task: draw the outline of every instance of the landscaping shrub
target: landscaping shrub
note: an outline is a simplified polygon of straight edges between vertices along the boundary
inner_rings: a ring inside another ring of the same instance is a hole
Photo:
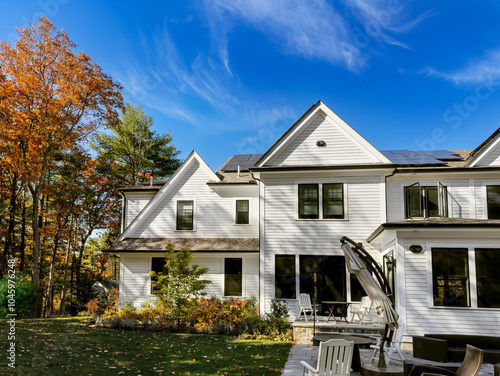
[[[17,271],[14,281],[14,294],[8,294],[13,292],[9,291],[8,282],[8,276],[6,273],[0,281],[0,317],[5,317],[9,313],[16,313],[18,318],[36,317],[37,308],[37,302],[40,297],[40,291],[31,284],[29,275],[23,272]],[[12,297],[15,301],[14,312],[9,311],[9,301]]]

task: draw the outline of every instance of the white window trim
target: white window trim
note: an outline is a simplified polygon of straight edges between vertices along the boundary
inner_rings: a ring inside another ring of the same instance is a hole
[[[294,200],[295,220],[298,221],[349,221],[348,208],[348,184],[344,181],[339,181],[323,180],[319,181],[315,180],[296,180],[294,183]],[[343,184],[343,200],[344,218],[323,218],[323,190],[322,188],[323,184]],[[299,218],[299,207],[298,186],[301,184],[318,184],[319,211],[318,210],[319,218]]]
[[[488,219],[488,215],[487,194],[487,186],[500,186],[500,180],[493,180],[489,181],[483,181],[482,184],[481,193],[482,197],[481,198],[483,209],[483,219]]]
[[[253,210],[252,205],[253,205],[252,201],[252,197],[234,197],[233,200],[233,225],[236,226],[248,226],[252,224],[252,220]],[[248,200],[249,202],[249,222],[246,224],[240,224],[236,223],[236,201],[238,201],[239,200]]]
[[[175,199],[175,203],[174,210],[175,214],[174,223],[174,232],[196,232],[197,230],[197,202],[196,198],[177,198],[179,199]],[[178,205],[179,200],[180,201],[193,201],[193,229],[191,230],[178,230],[177,227]]]

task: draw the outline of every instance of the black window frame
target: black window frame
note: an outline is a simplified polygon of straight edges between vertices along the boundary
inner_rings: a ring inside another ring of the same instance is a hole
[[[275,298],[280,299],[296,299],[297,295],[296,272],[296,262],[295,255],[275,255]],[[283,260],[289,264],[284,267],[277,266],[280,264],[278,260]]]
[[[177,201],[176,210],[176,230],[179,231],[193,231],[194,229],[194,200],[179,200]],[[180,213],[179,206],[184,203],[191,203],[191,210],[190,221],[185,221],[186,216]]]
[[[486,188],[486,202],[487,218],[490,219],[500,219],[500,185],[487,185]],[[497,201],[492,198],[497,195],[499,196],[499,200]],[[498,190],[497,192],[493,192],[489,193],[494,189]]]
[[[241,297],[243,293],[243,258],[224,258],[224,296],[231,297]],[[231,286],[235,281],[237,285],[239,287],[233,290]],[[234,294],[235,290],[239,293]]]
[[[480,308],[500,308],[500,275],[498,271],[500,267],[500,248],[476,248],[475,251],[476,284],[477,300],[477,306]]]
[[[152,257],[151,260],[151,271],[154,271],[155,273],[164,272],[168,272],[168,271],[165,266],[166,262],[166,258],[164,257]],[[153,294],[156,292],[153,285],[153,282],[157,281],[157,276],[151,276],[151,280],[150,293]]]
[[[448,190],[446,186],[439,182],[434,186],[421,186],[419,182],[404,187],[405,218],[424,218],[449,217],[448,208]],[[431,192],[437,196],[437,203],[430,201]],[[438,209],[433,209],[434,213],[430,215],[432,205]]]
[[[250,199],[236,199],[235,202],[235,224],[250,224]],[[246,202],[247,204],[247,210],[246,212],[242,211],[239,211],[238,204],[240,202]],[[246,214],[246,219],[245,217]]]
[[[469,253],[468,248],[455,248],[437,247],[432,249],[431,256],[432,272],[433,306],[442,306],[471,307],[470,281],[469,258]],[[455,265],[451,264],[458,259],[459,263]],[[463,273],[458,273],[463,266]],[[448,269],[447,274],[445,269]]]
[[[303,183],[297,184],[297,191],[298,211],[297,213],[298,219],[317,219],[321,220],[340,219],[346,219],[345,190],[344,183],[320,182],[322,183]],[[341,198],[328,197],[325,193],[327,188],[333,186],[341,190]],[[341,206],[341,214],[325,214],[326,210],[325,209],[328,204],[335,204]],[[305,214],[306,204],[316,208],[316,213],[312,214]],[[306,194],[306,189],[309,189],[309,192],[314,192],[314,194]]]
[[[322,183],[322,191],[323,219],[343,219],[345,214],[344,207],[344,190],[343,183]],[[340,187],[341,195],[340,199],[334,198],[326,197],[325,191],[328,186],[333,186]],[[325,208],[328,203],[332,203],[337,205],[340,203],[341,210],[341,214],[325,214],[326,211]]]
[[[319,219],[319,184],[316,183],[312,184],[298,184],[298,215],[299,219]],[[315,187],[316,197],[304,197],[306,192],[305,191],[306,187],[310,188]],[[307,204],[309,204],[316,207],[316,214],[305,214],[304,212]]]

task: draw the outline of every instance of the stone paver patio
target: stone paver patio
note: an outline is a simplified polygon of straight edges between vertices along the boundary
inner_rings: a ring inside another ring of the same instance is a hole
[[[282,374],[284,376],[304,376],[303,371],[304,367],[299,363],[302,359],[314,365],[317,361],[318,347],[307,344],[296,343],[292,348]],[[361,349],[360,351],[361,363],[367,363],[370,361],[372,353],[372,349]],[[489,376],[493,375],[493,364],[484,364],[479,374],[481,376]],[[403,353],[407,359],[414,359],[411,351],[404,350]],[[352,372],[351,376],[361,376],[359,372]],[[439,366],[439,363],[435,364]]]

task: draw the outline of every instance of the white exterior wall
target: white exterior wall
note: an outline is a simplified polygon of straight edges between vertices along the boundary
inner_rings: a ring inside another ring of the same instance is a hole
[[[228,252],[222,253],[193,253],[192,263],[200,266],[209,268],[208,272],[201,277],[212,282],[206,287],[207,297],[214,295],[219,297],[223,297],[224,291],[224,258],[242,258],[242,271],[243,275],[242,286],[242,294],[241,298],[250,298],[254,295],[258,300],[259,257],[257,253]],[[132,254],[122,254],[120,258],[120,295],[119,293],[120,304],[126,301],[132,301],[136,307],[140,307],[145,301],[155,301],[156,297],[150,293],[151,289],[151,277],[149,273],[151,270],[152,257],[164,257],[164,253],[134,253]]]
[[[259,238],[258,216],[258,185],[224,185],[216,186],[207,184],[209,178],[203,169],[194,162],[181,180],[166,194],[152,212],[129,237],[138,238]],[[176,220],[177,200],[194,200],[194,231],[176,231]],[[250,225],[234,225],[235,207],[235,198],[251,198]]]
[[[299,134],[288,144],[284,150],[266,165],[276,166],[321,165],[344,164],[369,163],[380,162],[366,150],[360,147],[357,141],[352,137],[341,130],[332,118],[318,114],[303,131]],[[326,141],[326,147],[319,147],[315,144],[319,140]]]
[[[346,236],[356,241],[362,242],[367,250],[371,252],[377,262],[381,262],[381,254],[367,244],[366,239],[383,221],[385,213],[382,199],[384,192],[383,175],[361,176],[350,176],[332,172],[322,172],[320,177],[303,179],[283,178],[265,178],[261,176],[264,187],[264,256],[264,281],[262,294],[265,312],[270,309],[270,302],[275,296],[275,254],[296,254],[296,279],[297,293],[300,293],[298,259],[298,255],[319,255],[344,256],[339,238]],[[344,193],[346,197],[345,211],[346,219],[328,220],[309,220],[297,219],[297,183],[324,183],[333,182],[344,183]],[[292,319],[298,310],[298,305],[296,300],[288,300]]]
[[[125,192],[126,197],[125,220],[124,219],[125,225],[125,229],[132,221],[141,211],[146,205],[154,196],[156,192],[147,191],[145,192]]]
[[[483,232],[464,229],[457,231],[431,230],[427,229],[424,236],[424,230],[411,230],[397,233],[397,264],[396,309],[400,316],[400,322],[406,325],[404,342],[411,342],[411,336],[422,335],[426,333],[446,333],[488,335],[500,332],[500,309],[484,308],[477,308],[477,296],[475,280],[474,248],[500,248],[500,234],[492,235],[492,231],[487,234]],[[432,270],[431,248],[454,248],[469,248],[469,276],[471,307],[456,307],[434,306],[433,299]],[[415,254],[409,251],[409,246],[415,244],[423,246],[422,253]]]

